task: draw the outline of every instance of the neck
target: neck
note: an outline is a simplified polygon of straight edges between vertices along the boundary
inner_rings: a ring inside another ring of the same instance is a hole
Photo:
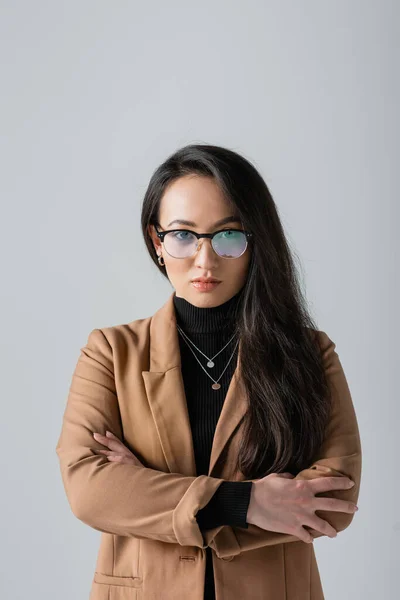
[[[236,322],[236,310],[238,306],[241,295],[240,291],[225,302],[215,307],[197,307],[182,297],[177,296],[175,291],[173,298],[177,323],[185,332],[200,333],[214,333],[233,330]]]

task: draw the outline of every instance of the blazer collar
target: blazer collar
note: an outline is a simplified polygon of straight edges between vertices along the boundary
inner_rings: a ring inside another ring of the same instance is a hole
[[[163,306],[151,317],[149,335],[150,367],[148,371],[141,371],[150,407],[156,426],[165,458],[170,472],[180,473],[190,476],[197,476],[192,435],[181,368],[181,359],[173,298],[174,291]],[[244,395],[240,390],[237,379],[240,366],[240,352],[241,346],[239,342],[237,365],[229,386],[216,428],[212,446],[208,476],[215,476],[215,469],[218,459],[229,439],[244,415],[247,408]]]

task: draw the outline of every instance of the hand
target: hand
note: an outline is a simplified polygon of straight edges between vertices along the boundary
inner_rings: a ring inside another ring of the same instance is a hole
[[[253,483],[247,515],[247,522],[267,530],[294,535],[307,543],[313,542],[314,538],[322,534],[331,537],[336,537],[337,531],[326,521],[315,515],[315,510],[326,510],[350,513],[354,513],[357,508],[353,502],[332,498],[314,496],[318,493],[341,489],[350,489],[351,480],[346,477],[321,477],[310,480],[296,480],[291,473],[272,473],[261,479],[253,481]]]
[[[133,464],[136,466],[144,466],[134,454],[111,432],[107,431],[105,436],[97,432],[93,433],[93,437],[100,443],[109,448],[111,450],[95,450],[95,451],[106,455],[109,461],[118,462],[125,464]]]

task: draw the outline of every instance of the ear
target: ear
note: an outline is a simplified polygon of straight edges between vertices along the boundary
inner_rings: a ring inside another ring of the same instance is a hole
[[[160,251],[162,246],[161,241],[158,237],[154,227],[151,223],[148,228],[148,232],[151,238],[156,252]]]

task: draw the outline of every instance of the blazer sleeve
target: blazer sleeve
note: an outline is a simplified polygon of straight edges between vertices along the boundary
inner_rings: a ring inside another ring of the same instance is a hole
[[[358,424],[347,380],[337,352],[335,344],[324,331],[318,331],[317,336],[322,354],[324,367],[332,396],[332,412],[326,431],[326,436],[318,457],[309,467],[296,474],[295,479],[309,480],[321,477],[347,477],[355,482],[354,488],[343,490],[334,490],[318,494],[319,497],[332,497],[357,503],[359,495],[362,465],[362,451]],[[232,528],[232,531],[224,532],[227,527],[220,529],[216,536],[211,540],[211,545],[219,557],[224,557],[264,546],[301,540],[297,536],[265,530],[250,523],[247,529]],[[317,510],[316,514],[328,522],[339,532],[347,528],[354,518],[354,513]],[[325,535],[320,532],[315,531],[312,536],[316,538]]]
[[[93,432],[105,433],[109,429],[122,440],[122,428],[114,375],[112,349],[101,329],[94,329],[89,335],[87,343],[81,350],[72,378],[56,450],[59,460],[62,480],[70,507],[74,515],[84,523],[101,532],[151,539],[203,548],[212,540],[216,529],[210,529],[207,533],[205,542],[195,516],[197,512],[207,504],[224,480],[205,475],[187,476],[177,473],[168,473],[143,466],[110,462],[105,455],[95,453],[95,449],[105,448],[93,438]]]

